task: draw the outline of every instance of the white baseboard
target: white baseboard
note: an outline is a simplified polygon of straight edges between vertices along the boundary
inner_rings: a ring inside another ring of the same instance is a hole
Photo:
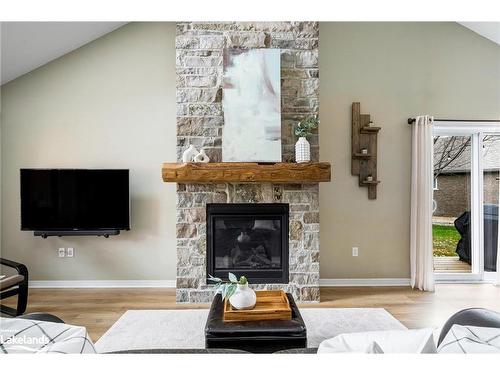
[[[176,280],[34,280],[29,282],[29,287],[32,288],[175,288],[176,284]]]
[[[29,282],[29,288],[176,288],[176,280],[35,280]],[[377,278],[357,279],[353,279],[320,279],[320,286],[343,286],[347,287],[362,286],[410,286],[410,278]],[[494,283],[493,276],[484,279],[486,280],[470,281],[440,280],[436,280],[436,284],[455,283]]]
[[[34,280],[29,283],[30,288],[175,288],[176,284],[176,280]],[[369,279],[320,279],[320,286],[406,286],[410,285],[410,279],[404,278],[371,278]]]
[[[353,278],[351,279],[320,279],[320,286],[410,286],[410,278],[367,278],[359,279]]]

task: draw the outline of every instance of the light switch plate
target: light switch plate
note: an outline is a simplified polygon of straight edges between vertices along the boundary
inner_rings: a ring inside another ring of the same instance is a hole
[[[74,248],[70,247],[68,248],[67,248],[66,252],[66,256],[69,257],[74,257]]]
[[[359,248],[357,247],[353,247],[352,250],[352,255],[353,257],[357,257],[359,253]]]
[[[65,257],[65,248],[59,248],[58,251],[58,257],[63,258],[61,257]]]

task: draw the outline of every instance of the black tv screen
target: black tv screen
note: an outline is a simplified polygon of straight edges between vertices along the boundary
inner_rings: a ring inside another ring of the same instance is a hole
[[[124,169],[21,169],[20,177],[21,197],[21,230],[45,231],[106,230],[130,230],[129,203],[129,171]]]

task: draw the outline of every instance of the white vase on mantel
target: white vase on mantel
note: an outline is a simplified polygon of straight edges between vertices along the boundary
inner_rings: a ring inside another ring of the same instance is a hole
[[[306,138],[307,137],[300,137],[296,143],[295,146],[295,159],[297,163],[305,163],[310,162],[310,145]]]
[[[228,299],[232,307],[238,310],[243,310],[254,309],[256,302],[256,295],[255,291],[248,286],[248,283],[244,284],[238,284],[235,293]]]

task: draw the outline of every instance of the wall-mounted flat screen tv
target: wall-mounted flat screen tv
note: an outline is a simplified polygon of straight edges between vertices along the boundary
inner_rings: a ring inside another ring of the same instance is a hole
[[[129,170],[123,169],[21,169],[20,174],[21,206],[21,230],[49,232],[54,231],[109,231],[130,230]]]

